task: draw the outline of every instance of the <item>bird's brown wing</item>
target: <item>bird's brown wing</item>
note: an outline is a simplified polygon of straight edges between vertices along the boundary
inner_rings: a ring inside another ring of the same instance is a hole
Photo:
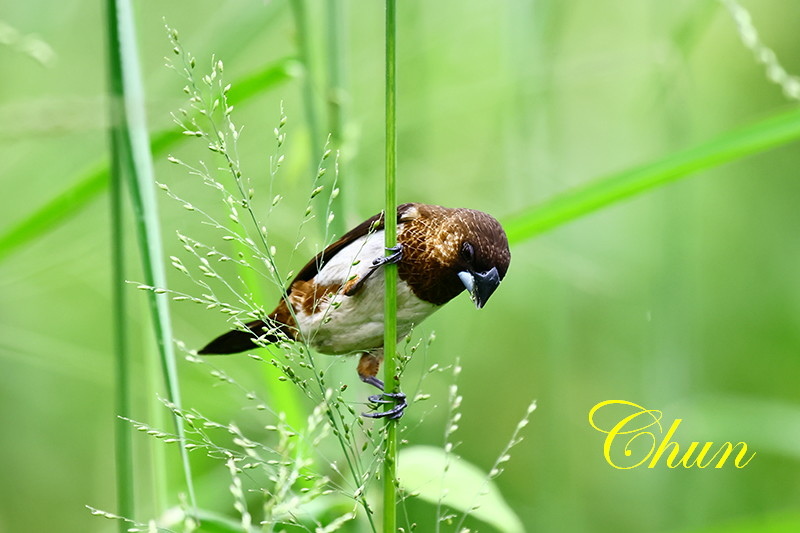
[[[379,213],[369,218],[349,231],[338,240],[327,247],[320,253],[309,261],[299,272],[292,281],[287,289],[287,294],[291,291],[292,285],[300,281],[311,281],[329,260],[348,245],[371,232],[381,231],[384,227],[384,220],[383,213]],[[398,205],[397,216],[398,223],[406,221],[406,216],[415,204],[411,203]]]

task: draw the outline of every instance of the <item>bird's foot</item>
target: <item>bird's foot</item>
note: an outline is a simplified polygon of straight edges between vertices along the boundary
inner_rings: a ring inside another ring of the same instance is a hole
[[[389,410],[377,412],[366,413],[362,413],[362,416],[375,419],[380,418],[387,418],[391,420],[399,419],[404,414],[404,410],[408,405],[405,394],[401,392],[396,393],[385,393],[368,396],[369,401],[376,408],[381,405],[387,405],[395,402],[397,405]]]
[[[402,245],[398,244],[398,245],[391,247],[385,248],[390,254],[386,256],[377,258],[371,263],[376,267],[381,266],[389,264],[395,264],[402,260],[403,254],[403,250]]]
[[[344,291],[345,296],[352,296],[358,292],[363,286],[369,277],[380,267],[389,264],[396,264],[403,258],[402,246],[399,245],[385,249],[391,253],[386,256],[374,259],[371,266],[364,276],[356,280],[355,283],[349,284]]]
[[[388,410],[378,412],[362,413],[362,416],[369,418],[387,418],[393,420],[399,419],[404,414],[404,410],[408,405],[405,394],[401,392],[393,393],[382,392],[381,394],[371,395],[368,399],[374,410],[380,406],[395,403],[398,405]],[[364,375],[360,375],[362,381],[371,385],[382,391],[385,391],[383,381],[374,376]]]
[[[371,385],[377,388],[382,391],[385,390],[383,381],[378,378],[374,376],[364,375],[359,376],[363,382]],[[363,357],[367,357],[366,355]]]

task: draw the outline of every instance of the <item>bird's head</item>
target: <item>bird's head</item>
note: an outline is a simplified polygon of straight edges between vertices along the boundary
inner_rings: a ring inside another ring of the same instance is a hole
[[[510,263],[510,253],[506,234],[498,221],[488,214],[478,211],[464,209],[459,211],[458,256],[455,262],[455,273],[477,308],[482,308],[499,285],[500,281],[505,277]]]
[[[398,265],[400,278],[408,283],[415,294],[424,301],[438,305],[446,304],[466,289],[478,309],[484,306],[507,272],[511,260],[507,237],[499,222],[491,216],[480,211],[462,208],[451,208],[416,203],[401,206],[402,229],[398,235],[398,241],[403,247],[403,259]]]

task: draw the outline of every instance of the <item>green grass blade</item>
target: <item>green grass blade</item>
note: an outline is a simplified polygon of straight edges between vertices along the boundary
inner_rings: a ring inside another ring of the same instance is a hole
[[[800,139],[800,109],[775,116],[754,124],[728,132],[704,144],[677,152],[654,162],[598,179],[507,218],[503,221],[510,243],[518,243],[607,206],[695,173],[705,170]]]
[[[315,80],[314,71],[315,63],[312,54],[312,32],[308,17],[307,0],[289,0],[294,22],[296,34],[298,57],[303,67],[303,77],[301,89],[307,129],[309,138],[309,170],[312,182],[317,179],[319,151],[322,149],[325,136],[321,133],[319,104],[314,91]],[[328,228],[326,212],[328,200],[326,195],[318,195],[313,202],[322,234],[327,234],[328,229],[339,235],[343,235],[343,214],[338,212]],[[335,198],[332,202],[335,206],[341,201]]]
[[[319,118],[317,103],[314,94],[314,81],[312,77],[313,67],[312,55],[311,32],[309,25],[306,0],[290,0],[290,6],[292,11],[297,39],[298,56],[303,68],[303,77],[302,94],[306,120],[310,138],[311,165],[312,173],[316,171],[317,163],[315,153],[322,141],[322,137],[320,133]]]
[[[76,179],[72,186],[62,192],[28,216],[0,234],[0,260],[4,259],[20,248],[36,240],[78,214],[105,191],[109,182],[109,167],[107,162],[97,162]],[[268,65],[261,69],[246,76],[234,83],[230,95],[230,102],[235,105],[243,103],[264,91],[272,89],[295,77],[299,69],[299,63],[293,58],[287,57]],[[167,151],[179,142],[188,138],[175,128],[171,128],[154,134],[151,139],[150,150],[156,156],[166,155]]]
[[[122,156],[124,140],[117,127],[110,127],[109,131],[112,162],[110,193],[112,264],[112,293],[115,381],[115,462],[117,501],[117,514],[132,519],[135,515],[135,498],[133,489],[135,485],[132,430],[127,420],[132,417],[130,386],[132,379],[130,374],[128,334],[126,315],[127,305],[125,287],[126,278],[124,273],[125,255],[125,244],[123,224],[123,214],[124,174]],[[109,86],[115,95],[121,82],[120,73],[109,67]],[[115,100],[110,106],[111,124],[118,124],[119,107]],[[120,533],[127,531],[127,523],[120,521],[119,526]],[[109,65],[113,67],[115,63],[109,59]],[[109,9],[108,16],[113,14]],[[109,29],[113,26],[109,22]]]
[[[108,187],[109,169],[107,164],[103,163],[86,172],[82,178],[69,188],[59,194],[30,215],[9,228],[0,235],[0,261],[19,248],[47,233],[81,210],[85,206],[100,195]]]
[[[123,130],[124,112],[119,96],[123,90],[121,64],[115,57],[113,44],[119,41],[119,32],[117,14],[113,2],[109,1],[106,8],[108,38],[108,89],[112,97],[109,103],[110,124],[109,129],[111,156],[110,193],[112,284],[115,385],[115,459],[117,514],[130,519],[135,518],[135,485],[132,428],[126,419],[132,418],[130,383],[131,384],[128,322],[126,318],[127,309],[124,267],[125,263],[124,214],[123,209],[124,181],[127,177],[126,136]],[[91,181],[88,185],[61,195],[53,203],[58,207],[71,204],[75,199],[90,196],[98,193],[97,181]],[[18,234],[27,239],[46,229],[50,213],[47,212],[30,226],[23,226]],[[127,529],[127,523],[119,521],[119,532],[124,533]]]
[[[345,9],[343,0],[329,0],[326,4],[326,22],[328,82],[326,98],[328,115],[328,125],[332,148],[340,151],[344,150],[345,136],[345,102],[347,97],[344,85],[344,44],[346,33],[344,29]],[[346,154],[338,159],[337,181],[340,192],[331,202],[331,209],[336,215],[330,228],[334,234],[342,235],[346,229],[345,215],[351,211],[346,206],[354,204],[350,200],[355,191],[353,187],[345,189],[345,194],[342,193],[342,184],[347,184],[348,180],[346,169],[348,158]]]
[[[137,232],[145,279],[150,286],[165,287],[166,283],[154,184],[153,165],[145,118],[144,94],[137,54],[131,0],[107,0],[109,41],[109,67],[111,78],[112,117],[113,121],[111,125],[116,148],[114,157],[119,163],[119,169],[128,181],[136,217],[135,225]],[[150,291],[149,298],[155,333],[161,360],[162,372],[170,402],[180,408],[180,394],[167,295]],[[188,455],[185,445],[185,431],[182,418],[174,415],[178,435],[186,485],[192,509],[196,508],[196,504]]]
[[[385,245],[387,249],[396,246],[397,209],[396,192],[397,151],[396,134],[396,0],[386,0],[386,28],[385,32],[386,46],[386,157],[385,192]],[[397,374],[396,348],[397,338],[396,330],[397,282],[397,264],[388,264],[383,266],[385,277],[384,328],[384,381],[387,392],[400,392],[400,386]],[[386,438],[384,454],[383,489],[383,532],[397,532],[397,497],[396,493],[397,443],[397,420],[386,419]]]
[[[297,77],[301,71],[301,64],[293,57],[285,57],[268,65],[233,82],[228,98],[232,105],[239,105],[265,91],[271,90]]]

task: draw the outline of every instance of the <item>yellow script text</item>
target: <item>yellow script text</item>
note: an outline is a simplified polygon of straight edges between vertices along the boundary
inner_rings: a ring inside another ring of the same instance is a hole
[[[675,419],[665,433],[661,422],[662,411],[647,409],[637,404],[622,400],[608,400],[596,404],[590,411],[588,417],[590,426],[606,435],[602,452],[607,463],[618,469],[631,469],[647,464],[647,468],[655,468],[664,457],[663,464],[670,468],[681,466],[685,468],[705,468],[713,464],[715,468],[722,468],[738,447],[738,452],[733,460],[733,465],[737,468],[742,468],[748,464],[755,455],[754,451],[747,457],[748,446],[745,442],[732,443],[726,442],[716,447],[714,442],[699,443],[691,442],[684,451],[677,442],[671,440],[683,419]],[[600,428],[595,422],[595,416],[600,410],[610,406],[626,406],[626,413],[634,411],[621,419],[608,429]],[[709,454],[712,449],[716,450],[709,458]]]

